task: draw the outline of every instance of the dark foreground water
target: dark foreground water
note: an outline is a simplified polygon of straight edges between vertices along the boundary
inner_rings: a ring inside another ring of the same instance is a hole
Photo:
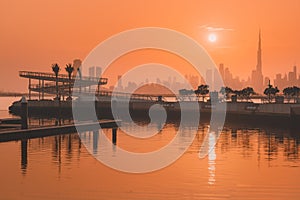
[[[300,168],[299,152],[300,132],[283,129],[244,127],[237,125],[226,126],[221,135],[214,149],[204,159],[199,159],[198,154],[208,130],[208,125],[202,124],[192,144],[182,157],[171,165],[158,171],[144,174],[130,174],[114,170],[102,164],[91,155],[80,141],[78,134],[71,134],[13,142],[0,143],[0,199],[146,199],[239,199],[300,199]],[[157,134],[147,139],[134,139],[119,129],[117,145],[125,150],[136,152],[146,152],[156,150],[168,143],[174,137],[178,130],[178,123],[169,123]],[[93,150],[101,151],[101,142],[99,137],[94,137],[95,132],[86,132],[82,134],[86,141],[90,141],[93,145]],[[189,129],[186,129],[181,138],[189,137]],[[104,135],[111,137],[111,130],[104,130]],[[128,128],[133,126],[129,123],[122,124]],[[216,138],[213,132],[211,134],[212,138]],[[177,148],[181,148],[180,143]]]

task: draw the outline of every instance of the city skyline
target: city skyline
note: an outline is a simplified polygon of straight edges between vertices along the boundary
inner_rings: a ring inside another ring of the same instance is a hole
[[[246,78],[242,78],[237,74],[233,74],[229,66],[225,66],[224,63],[220,63],[218,67],[219,72],[223,80],[225,86],[231,87],[235,89],[241,89],[248,86],[253,88],[257,91],[261,91],[268,86],[269,82],[273,85],[278,87],[281,90],[289,86],[300,86],[300,74],[297,73],[297,66],[295,65],[291,66],[292,71],[286,71],[283,73],[277,73],[272,77],[264,75],[262,71],[262,58],[261,35],[261,30],[259,30],[259,36],[257,54],[257,62],[256,66],[252,71],[251,75]],[[203,77],[199,76],[199,77],[195,74],[189,74],[184,75],[194,88],[196,88],[196,82],[198,82],[198,85],[202,84],[206,84]],[[89,70],[88,74],[90,77],[93,73],[96,76],[102,74],[102,68],[98,66],[93,66],[88,69]],[[82,62],[80,59],[74,59],[73,62],[74,70],[73,74],[76,75],[78,67],[81,66]],[[163,80],[160,82],[165,82],[166,85],[171,85],[171,81]],[[60,73],[66,74],[62,66]],[[18,90],[12,92],[25,92],[27,88],[25,90],[17,91]],[[132,82],[128,84],[135,85],[141,85]],[[213,72],[206,72],[205,76],[207,77],[209,73]],[[7,90],[0,89],[0,91],[7,92]],[[112,85],[109,85],[109,88],[112,89]],[[187,77],[192,77],[192,81]],[[50,66],[48,70],[50,72]],[[180,85],[183,87],[185,85]],[[114,79],[112,76],[112,80]]]
[[[258,37],[257,56],[257,62],[255,67],[252,71],[251,76],[248,76],[246,80],[241,78],[237,75],[234,76],[230,71],[229,67],[224,67],[223,63],[219,64],[218,72],[223,80],[224,86],[230,87],[234,89],[242,89],[247,87],[251,87],[258,93],[262,94],[269,84],[273,85],[282,91],[285,87],[300,86],[300,74],[297,74],[297,67],[295,64],[293,67],[293,71],[286,71],[285,74],[277,73],[273,79],[263,74],[262,42],[261,33],[261,29],[259,29]],[[217,72],[211,70],[207,70],[205,76],[207,83],[204,80],[204,75],[198,77],[197,75],[191,74],[185,74],[185,78],[191,85],[193,89],[196,89],[199,85],[203,84],[212,83]],[[169,76],[167,80],[162,80],[158,79],[155,84],[161,84],[167,87],[170,87],[175,90],[179,90],[187,87],[186,84],[176,81],[176,77],[171,77]],[[122,91],[126,91],[132,88],[140,87],[144,84],[148,84],[148,80],[145,80],[139,83],[136,83],[131,81],[127,82],[127,85],[123,87],[121,80],[122,75],[118,75],[117,80],[118,82],[115,86],[117,90]],[[89,75],[97,75],[93,70],[92,74],[90,69],[96,67],[89,67]],[[108,88],[113,91],[114,85],[110,85]],[[98,71],[102,71],[101,67],[97,67]]]
[[[258,63],[255,68],[252,72],[252,76],[246,79],[241,79],[238,75],[234,75],[230,70],[230,68],[226,66],[222,63],[219,64],[218,71],[223,79],[224,85],[233,89],[239,90],[248,87],[253,87],[256,92],[263,93],[263,90],[267,87],[269,83],[279,88],[281,93],[284,88],[294,86],[300,86],[300,74],[297,73],[297,66],[293,66],[292,71],[288,71],[283,74],[277,73],[273,79],[267,76],[261,75],[263,79],[260,86],[261,90],[257,90],[253,84],[256,80],[253,80],[253,73],[255,74],[257,71],[262,72],[261,51],[261,40],[259,36],[258,55]],[[122,83],[122,81],[118,83],[111,80],[112,83],[101,87],[107,90],[113,90],[115,86],[117,90],[125,92],[129,91],[133,88],[140,87],[146,84],[150,81],[146,79],[137,83],[133,81],[130,81]],[[185,83],[175,80],[179,77],[173,76],[169,76],[165,79],[157,79],[154,83],[152,80],[151,84],[155,83],[170,87],[176,91],[189,87]],[[193,89],[196,89],[199,85],[203,84],[207,84],[204,80],[204,76],[198,76],[194,74],[185,74],[184,76],[186,80],[190,83]],[[102,67],[96,66],[88,67],[88,76],[95,77],[99,77],[102,73]],[[79,59],[74,59],[72,65],[74,68],[73,76],[78,73],[78,68],[82,66],[82,61]],[[216,74],[210,70],[208,70],[205,75],[207,82],[211,82],[213,78]],[[61,65],[60,74],[67,74]],[[116,80],[121,80],[122,75],[118,74]],[[91,87],[94,89],[97,87]],[[0,91],[3,92],[8,92],[6,91]]]

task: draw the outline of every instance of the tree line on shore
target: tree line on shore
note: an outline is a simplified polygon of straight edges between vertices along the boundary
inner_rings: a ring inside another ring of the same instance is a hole
[[[255,92],[253,88],[251,87],[247,87],[240,90],[234,90],[229,87],[222,87],[219,92],[220,93],[227,99],[234,95],[235,96],[240,99],[244,99],[248,100],[253,96],[259,96],[259,94]],[[191,90],[183,89],[179,90],[179,94],[182,96],[188,96],[194,94],[199,98],[202,97],[203,101],[205,99],[204,98],[208,96],[209,92],[209,85],[202,84],[195,90]],[[287,87],[282,90],[282,93],[284,97],[288,100],[288,102],[292,99],[299,98],[300,94],[300,88],[296,86],[291,86],[293,87]],[[268,101],[272,101],[278,94],[280,91],[278,88],[273,86],[274,85],[269,84],[267,88],[266,87],[263,94],[267,97]]]

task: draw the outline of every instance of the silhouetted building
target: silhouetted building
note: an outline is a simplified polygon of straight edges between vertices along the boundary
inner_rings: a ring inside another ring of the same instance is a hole
[[[264,88],[267,88],[270,82],[270,78],[269,77],[265,77],[264,80]]]
[[[212,70],[210,69],[209,68],[206,72],[206,84],[210,86],[210,88],[213,82],[213,79]]]
[[[119,75],[118,74],[117,81],[118,81],[117,85],[117,89],[118,91],[122,91],[123,90],[123,86],[121,77],[123,76]]]
[[[219,72],[224,82],[224,65],[222,62],[219,66]]]
[[[101,78],[102,72],[102,68],[100,67],[96,67],[96,72],[95,76],[98,78]]]
[[[134,82],[129,81],[127,87],[125,89],[126,92],[133,91],[136,89],[138,88],[136,87],[138,87],[136,83]]]
[[[231,79],[232,81],[232,76],[231,72],[230,72],[228,67],[226,67],[224,73],[224,77],[225,85],[230,85]]]
[[[297,85],[297,69],[295,65],[293,68],[293,71],[289,72],[288,75],[288,82],[292,85]]]
[[[189,75],[185,75],[186,80],[189,81],[189,82],[193,89],[198,89],[196,88],[200,85],[199,82],[199,77],[197,76],[191,75],[187,76]]]
[[[284,74],[284,76],[281,74],[276,74],[274,81],[274,85],[278,87],[281,91],[282,90],[287,87],[298,86],[300,86],[300,76],[298,76],[297,74],[297,68],[295,65],[293,68],[293,71],[288,72],[288,76],[287,74]],[[297,75],[298,77],[297,79]]]
[[[93,66],[94,67],[89,67],[88,72],[89,70],[89,75],[90,77],[94,77],[95,75],[95,67]]]
[[[262,58],[261,41],[261,32],[259,29],[259,39],[258,43],[257,58],[257,62],[256,69],[252,71],[251,79],[252,81],[252,86],[255,91],[261,93],[263,89],[263,82],[262,65]]]

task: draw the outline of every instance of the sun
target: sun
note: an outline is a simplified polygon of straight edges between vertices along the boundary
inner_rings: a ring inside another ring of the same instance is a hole
[[[217,38],[217,35],[213,33],[210,33],[208,36],[208,41],[212,43],[216,42]]]

